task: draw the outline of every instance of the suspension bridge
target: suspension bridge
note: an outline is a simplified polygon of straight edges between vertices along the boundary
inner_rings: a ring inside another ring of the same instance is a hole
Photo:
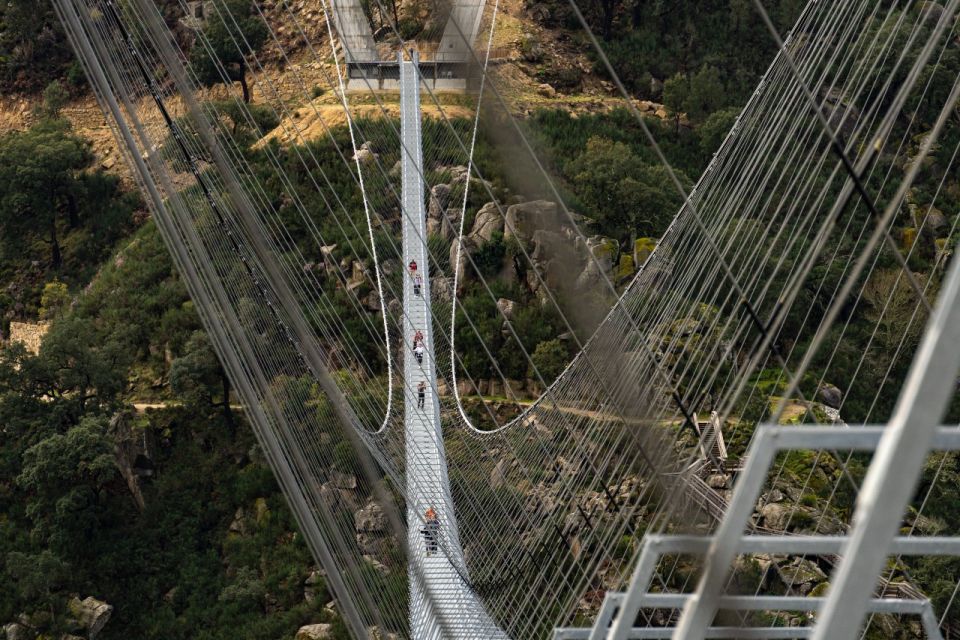
[[[921,523],[949,486],[949,453],[960,448],[955,429],[943,426],[960,368],[960,266],[952,257],[957,198],[950,183],[958,148],[956,0],[943,3],[810,2],[784,38],[755,1],[778,52],[700,179],[690,187],[677,173],[574,2],[569,7],[620,93],[620,103],[684,203],[626,287],[617,283],[607,244],[570,205],[490,59],[502,9],[498,3],[454,2],[432,60],[423,60],[411,42],[384,56],[358,1],[321,2],[326,38],[312,36],[288,0],[251,8],[283,62],[291,62],[277,22],[318,72],[334,101],[320,104],[300,65],[287,64],[288,86],[280,87],[224,2],[213,0],[209,11],[256,78],[259,112],[269,112],[287,146],[245,143],[223,126],[228,117],[265,138],[258,114],[238,98],[210,99],[190,61],[204,54],[227,86],[233,77],[202,30],[187,53],[151,0],[55,0],[61,19],[315,558],[324,569],[340,613],[356,637],[465,638],[852,638],[875,627],[890,636],[915,627],[928,638],[947,634],[960,575],[944,576],[950,588],[935,601],[912,580],[911,559],[960,555],[960,538]],[[546,379],[496,281],[479,263],[479,247],[496,233],[512,240],[510,260],[497,267],[527,284],[539,306],[550,310],[576,354],[556,379]],[[506,415],[482,391],[520,395],[506,372],[511,358],[527,370],[538,397]],[[502,186],[505,174],[523,174],[548,200],[528,201]],[[853,403],[830,382],[843,378],[848,391],[870,374],[867,402]],[[350,473],[366,503],[357,505],[339,489],[343,473]],[[508,347],[494,351],[480,329],[492,321]],[[467,282],[495,315],[458,299]],[[477,148],[504,139],[499,168]],[[443,92],[470,88],[468,114]],[[310,138],[298,124],[307,110],[321,126]]]

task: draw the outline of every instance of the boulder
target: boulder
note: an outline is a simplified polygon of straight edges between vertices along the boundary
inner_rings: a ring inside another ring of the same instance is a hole
[[[438,184],[431,189],[428,207],[428,217],[440,220],[448,206],[450,198],[451,190],[450,186],[445,184]]]
[[[249,519],[243,507],[239,507],[236,511],[233,519],[228,529],[228,532],[234,534],[242,536],[248,532],[249,528]]]
[[[729,489],[729,476],[722,474],[716,474],[708,477],[706,482],[712,489]]]
[[[818,389],[817,395],[820,401],[824,404],[835,409],[840,407],[843,399],[843,393],[839,388],[832,384],[824,383]]]
[[[381,311],[382,307],[380,300],[379,291],[373,290],[364,297],[362,301],[364,308],[371,312],[377,312]]]
[[[320,570],[312,570],[304,581],[303,593],[305,602],[311,602],[317,597],[320,585],[323,585],[324,581],[324,573]]]
[[[452,287],[452,279],[448,277],[439,277],[430,279],[431,294],[435,302],[451,302],[453,294]]]
[[[6,640],[33,640],[36,635],[30,628],[17,622],[12,622],[3,626],[3,630],[5,635]]]
[[[469,235],[474,239],[478,246],[482,246],[486,242],[491,241],[494,233],[500,232],[504,233],[504,219],[500,212],[498,205],[494,201],[486,204],[477,212],[472,229]]]
[[[587,248],[593,255],[602,270],[609,272],[612,268],[618,257],[619,247],[616,241],[607,237],[598,235],[592,237],[587,240]]]
[[[938,21],[944,12],[944,7],[939,3],[928,0],[921,3],[920,10],[921,17],[924,21],[928,21],[932,25]]]
[[[387,529],[387,518],[381,506],[377,503],[371,500],[365,507],[355,512],[354,516],[355,530],[359,533],[384,533]]]
[[[535,231],[539,229],[555,229],[562,225],[556,203],[543,200],[537,200],[513,205],[507,208],[504,226],[504,239],[515,237],[524,242],[529,242],[532,238]]]
[[[355,490],[359,484],[355,475],[343,473],[334,470],[330,475],[329,483],[333,486],[339,489]]]
[[[491,472],[490,479],[490,487],[495,490],[500,488],[505,484],[506,478],[506,474],[509,468],[509,464],[506,458],[499,461]]]
[[[518,400],[523,396],[524,384],[522,380],[515,380],[509,379],[505,381],[505,391],[507,397],[513,400]]]
[[[377,156],[372,149],[371,143],[369,141],[363,143],[351,159],[363,165],[371,163],[376,160]]]
[[[861,116],[860,111],[854,106],[848,102],[842,92],[835,87],[822,92],[824,110],[828,113],[830,125],[842,136],[846,137],[853,133],[856,129]]]
[[[320,497],[327,506],[331,508],[342,508],[352,510],[358,508],[358,502],[354,490],[341,488],[337,487],[333,482],[328,482],[321,485],[319,492]]]
[[[763,506],[760,511],[760,516],[762,517],[764,524],[767,528],[779,531],[785,530],[791,515],[792,511],[790,506],[779,503],[770,503]]]
[[[511,319],[516,308],[517,302],[503,298],[499,298],[496,303],[498,309],[504,318],[507,319]]]
[[[347,284],[348,290],[352,290],[363,284],[365,280],[365,271],[361,262],[359,261],[352,261],[351,274]]]
[[[68,608],[71,614],[86,631],[86,635],[92,639],[102,630],[109,620],[113,610],[113,606],[89,596],[81,601],[77,596],[68,601]]]
[[[539,229],[533,232],[532,240],[534,247],[530,257],[534,261],[541,264],[562,253],[564,249],[570,248],[570,244],[566,237],[556,231]]]
[[[827,577],[823,570],[813,561],[797,557],[789,562],[775,564],[776,572],[785,585],[799,592],[803,595],[807,595],[817,584],[826,581]]]
[[[380,544],[381,536],[362,533],[358,533],[355,535],[357,546],[363,554],[374,556],[380,549]]]
[[[554,87],[546,83],[542,83],[537,86],[537,91],[540,95],[549,98],[555,98],[557,93]]]
[[[399,636],[396,634],[386,632],[376,626],[372,626],[367,629],[369,640],[399,640]]]
[[[302,626],[296,633],[295,640],[323,640],[331,638],[332,628],[332,624],[313,624]]]
[[[948,222],[946,217],[943,212],[935,207],[931,206],[925,209],[923,219],[917,223],[923,222],[924,229],[930,230],[936,236],[940,236],[948,227]]]
[[[468,256],[471,252],[476,250],[478,247],[473,235],[463,237],[460,243],[455,242],[451,243],[450,250],[450,262],[451,268],[455,271],[459,287],[463,287],[468,264],[470,264]],[[459,246],[459,259],[457,261],[458,251]]]
[[[389,573],[389,569],[381,562],[377,559],[371,555],[364,555],[363,558],[373,569],[382,574],[385,575]]]

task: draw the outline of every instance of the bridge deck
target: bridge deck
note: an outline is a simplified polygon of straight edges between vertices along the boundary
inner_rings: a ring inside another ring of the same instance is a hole
[[[414,293],[411,273],[407,273],[404,286],[404,343],[406,470],[408,501],[407,512],[409,555],[411,637],[416,640],[451,639],[494,639],[507,637],[496,626],[469,585],[455,517],[442,438],[432,335],[428,258],[425,245],[426,231],[425,193],[422,177],[421,121],[418,76],[414,62],[400,62],[403,208],[403,246],[405,267],[415,260],[423,280],[420,296]],[[424,535],[424,515],[428,508],[435,509],[439,522],[438,551],[428,555]],[[422,331],[425,347],[422,364],[418,363],[413,352],[413,335]],[[418,408],[417,387],[422,380],[427,385],[424,408]]]

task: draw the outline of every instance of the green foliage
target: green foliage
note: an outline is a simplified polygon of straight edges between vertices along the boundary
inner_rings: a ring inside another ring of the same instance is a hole
[[[223,83],[240,82],[242,90],[243,100],[246,104],[252,100],[247,80],[248,63],[247,59],[248,49],[256,51],[263,45],[269,35],[267,27],[254,9],[253,4],[247,0],[227,0],[209,17],[203,33],[207,46],[197,45],[192,48],[190,54],[190,64],[199,81],[207,86]]]
[[[674,216],[680,202],[664,168],[656,165],[649,165],[633,154],[626,144],[594,136],[588,140],[585,148],[567,168],[572,180],[577,187],[579,198],[603,233],[622,239],[634,231],[642,235],[658,235]]]
[[[699,128],[700,146],[705,157],[709,156],[716,152],[732,127],[740,111],[739,107],[729,107],[710,114]]]
[[[85,539],[97,535],[99,520],[98,513],[101,493],[117,473],[114,461],[113,442],[107,434],[106,420],[88,416],[62,434],[55,433],[27,449],[23,455],[23,467],[16,481],[29,495],[26,512],[34,524],[34,537],[47,543],[63,557],[69,557]]]
[[[531,359],[545,382],[550,385],[566,366],[570,359],[569,349],[561,340],[553,339],[538,343]],[[534,373],[531,371],[528,375],[532,378]]]
[[[93,162],[93,156],[86,141],[72,134],[67,123],[61,121],[47,120],[25,132],[13,132],[0,139],[0,182],[6,187],[0,197],[0,223],[7,238],[20,237],[29,238],[46,237],[50,244],[52,266],[57,269],[62,263],[59,226],[62,217],[67,217],[72,227],[79,224],[77,198],[81,179],[79,174]]]
[[[40,109],[40,113],[42,117],[55,119],[59,117],[62,110],[69,100],[69,94],[63,85],[59,80],[55,80],[48,85],[44,91],[42,105]]]
[[[26,131],[14,131],[0,137],[0,202],[0,275],[6,282],[20,284],[9,289],[22,291],[20,299],[0,299],[0,308],[19,305],[21,312],[35,313],[40,301],[42,282],[49,281],[51,273],[41,280],[27,277],[26,265],[33,261],[43,264],[67,285],[86,283],[117,240],[130,231],[133,211],[139,206],[139,197],[123,191],[117,178],[92,169],[93,157],[88,142],[74,134],[66,121],[45,119]]]
[[[652,0],[625,1],[621,0],[605,0],[583,8],[586,18],[593,29],[605,38],[604,47],[612,66],[629,90],[641,98],[659,100],[659,84],[678,73],[687,74],[708,64],[716,68],[725,80],[734,103],[743,103],[777,49],[759,16],[749,2],[742,0],[726,2],[675,2],[668,5]],[[782,34],[792,26],[804,5],[798,0],[779,0],[764,5]],[[565,8],[560,0],[547,0],[551,9],[561,14]],[[594,65],[596,72],[606,75],[607,69],[598,58]]]
[[[26,92],[37,92],[69,70],[71,66],[72,55],[58,19],[49,0],[8,0],[0,4],[0,93],[17,91]]]
[[[502,232],[493,232],[491,240],[478,249],[472,252],[473,266],[483,278],[490,278],[494,276],[501,270],[506,252],[506,246],[504,241]]]
[[[729,104],[730,96],[717,68],[706,64],[695,75],[676,74],[664,82],[663,97],[664,104],[675,114],[678,125],[681,114],[685,114],[693,121],[702,122],[711,114]]]
[[[52,319],[58,315],[70,301],[69,291],[67,285],[57,280],[55,280],[44,285],[40,301],[39,316],[43,319]]]

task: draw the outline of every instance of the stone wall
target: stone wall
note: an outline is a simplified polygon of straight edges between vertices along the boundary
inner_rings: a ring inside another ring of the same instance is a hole
[[[49,329],[49,323],[44,322],[36,323],[10,322],[10,343],[19,342],[24,344],[29,352],[33,354],[39,353],[40,346],[43,338]]]

